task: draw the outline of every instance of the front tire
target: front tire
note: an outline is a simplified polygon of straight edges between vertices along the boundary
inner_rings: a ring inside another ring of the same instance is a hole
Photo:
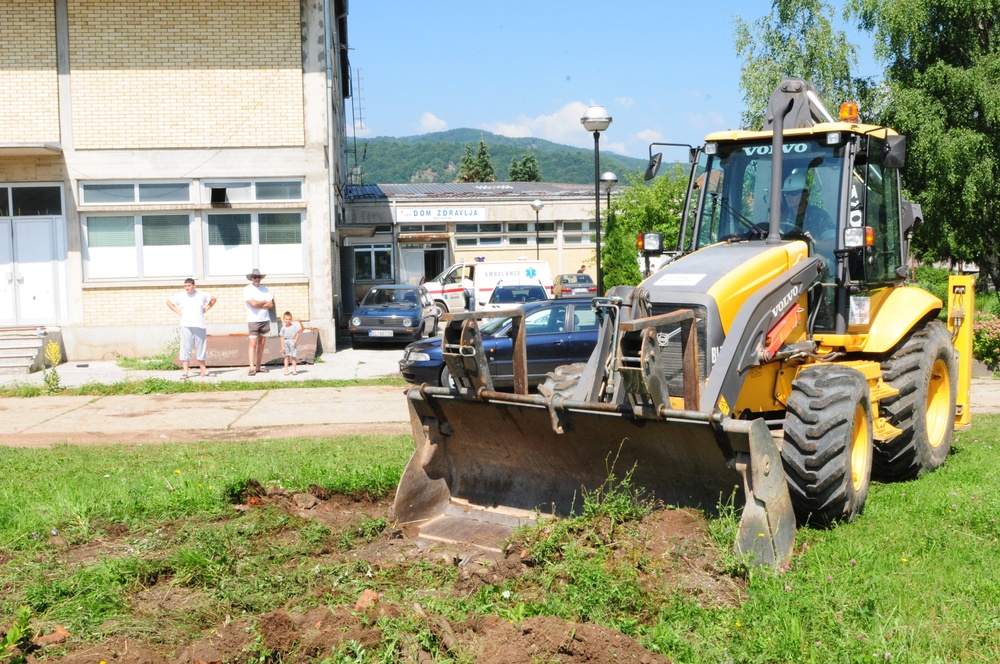
[[[853,368],[836,365],[821,365],[801,371],[793,382],[784,422],[784,442],[781,452],[791,500],[798,522],[825,525],[842,520],[849,521],[862,512],[868,491],[873,463],[873,429],[870,397],[865,376]]]
[[[875,452],[874,469],[876,479],[887,481],[912,479],[934,470],[945,462],[951,447],[957,396],[958,368],[950,336],[944,324],[939,321],[932,321],[917,328],[889,358],[881,363],[884,381],[900,391],[897,396],[883,399],[880,405],[889,422],[902,430],[902,434],[877,447]]]
[[[448,368],[447,364],[445,364],[441,371],[440,378],[440,386],[453,389],[457,389],[457,384],[453,378]]]

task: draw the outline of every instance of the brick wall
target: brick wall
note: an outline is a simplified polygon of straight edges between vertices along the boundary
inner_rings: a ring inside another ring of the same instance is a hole
[[[0,182],[62,182],[66,176],[63,160],[59,157],[23,156],[25,157],[7,157],[0,161]]]
[[[166,300],[173,295],[183,291],[182,285],[165,287],[145,287],[135,286],[84,288],[83,295],[84,326],[111,326],[125,324],[132,326],[155,325],[176,325],[179,319],[166,305]],[[243,286],[209,286],[199,285],[198,289],[206,291],[217,298],[217,303],[206,316],[210,331],[213,324],[245,323],[246,311],[242,296]],[[278,318],[285,311],[291,311],[295,319],[308,322],[310,314],[309,307],[309,292],[307,284],[281,284],[267,285],[274,296]]]
[[[116,0],[68,0],[69,38],[72,60],[72,96],[74,139],[77,149],[113,149],[301,146],[304,142],[300,0],[171,0],[167,2],[120,2]]]
[[[58,84],[56,52],[55,12],[53,2],[39,2],[35,0],[3,0],[0,4],[0,24],[2,31],[0,52],[0,143],[60,142]]]

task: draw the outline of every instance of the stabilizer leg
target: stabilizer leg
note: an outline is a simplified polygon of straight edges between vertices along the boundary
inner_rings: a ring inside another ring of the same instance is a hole
[[[738,555],[748,556],[757,563],[775,568],[783,566],[790,560],[794,544],[796,524],[779,450],[764,421],[758,419],[747,423],[750,452],[749,464],[744,455],[737,455],[737,468],[743,476],[746,498],[734,548]]]

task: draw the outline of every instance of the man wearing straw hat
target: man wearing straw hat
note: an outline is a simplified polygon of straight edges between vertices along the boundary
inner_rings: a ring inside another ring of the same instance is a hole
[[[261,367],[266,341],[266,336],[270,331],[270,317],[268,309],[274,307],[274,301],[273,296],[267,288],[261,285],[261,280],[267,276],[255,268],[245,276],[251,283],[246,286],[243,291],[243,297],[246,305],[249,341],[248,353],[249,365],[249,376],[254,376],[258,373],[266,373],[268,369]]]

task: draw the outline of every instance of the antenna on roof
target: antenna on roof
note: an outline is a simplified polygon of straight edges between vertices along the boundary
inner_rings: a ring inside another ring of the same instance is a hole
[[[356,135],[358,127],[364,127],[364,118],[361,68],[355,70],[355,75],[351,84],[355,91],[352,95],[351,106],[352,117],[351,132],[353,148],[345,151],[353,155],[354,161],[349,180],[354,184],[363,184],[363,163],[366,155],[367,143],[365,143],[360,165],[358,160],[356,143],[357,139]]]

